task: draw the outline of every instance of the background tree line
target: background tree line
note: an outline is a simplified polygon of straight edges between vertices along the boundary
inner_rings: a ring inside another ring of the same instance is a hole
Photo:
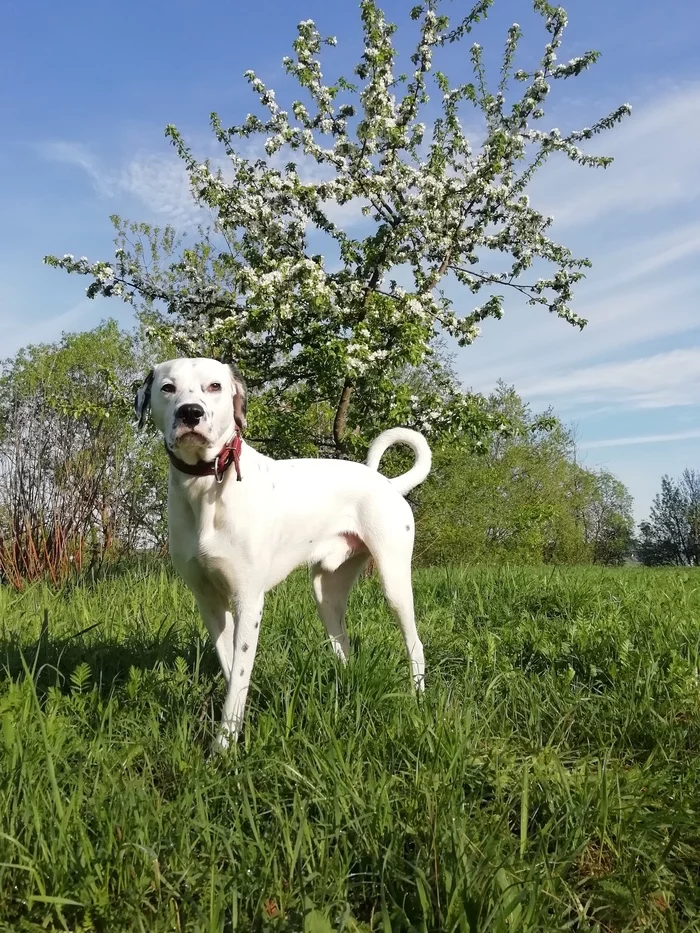
[[[153,431],[136,431],[132,411],[133,389],[152,360],[170,350],[147,337],[143,328],[128,333],[109,321],[89,332],[66,335],[55,344],[29,346],[5,363],[0,382],[0,571],[5,581],[21,585],[23,580],[48,572],[58,579],[73,571],[116,557],[166,546],[167,464],[162,445]],[[488,398],[475,397],[474,410],[481,411],[481,431],[455,439],[432,440],[435,456],[433,474],[412,498],[418,517],[416,560],[422,564],[506,561],[522,563],[622,563],[629,552],[632,533],[631,499],[623,484],[606,472],[586,469],[578,463],[572,435],[551,412],[535,416],[513,389],[501,384]],[[312,403],[303,411],[294,407],[288,420],[271,418],[264,391],[252,389],[249,416],[249,438],[259,447],[275,455],[315,456],[328,454],[320,441],[331,427],[334,414],[330,407]],[[457,380],[444,354],[437,350],[430,370],[414,366],[401,375],[407,392],[427,404],[435,393],[454,394]],[[387,463],[388,470],[402,470],[404,454],[398,452]]]
[[[692,469],[685,469],[678,481],[666,475],[661,479],[661,491],[655,496],[650,512],[649,519],[641,523],[636,552],[639,561],[650,566],[700,566],[700,473]]]
[[[154,438],[134,429],[132,385],[146,365],[143,343],[136,334],[121,331],[113,321],[88,332],[65,335],[59,343],[29,346],[4,363],[0,381],[0,577],[20,587],[22,581],[46,574],[59,581],[72,571],[94,566],[106,557],[164,544],[167,476],[163,453]]]

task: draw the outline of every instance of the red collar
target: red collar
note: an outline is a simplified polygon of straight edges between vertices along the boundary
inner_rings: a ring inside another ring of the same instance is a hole
[[[222,483],[224,475],[232,463],[235,465],[237,481],[241,481],[240,458],[242,447],[242,439],[238,429],[232,439],[224,445],[214,460],[208,461],[199,461],[194,464],[189,464],[174,455],[166,445],[166,451],[173,466],[179,471],[189,475],[198,476],[215,476],[217,483]]]

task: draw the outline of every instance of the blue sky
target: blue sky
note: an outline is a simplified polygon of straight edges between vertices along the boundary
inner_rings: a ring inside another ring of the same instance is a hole
[[[555,216],[554,234],[575,251],[595,261],[573,309],[591,321],[582,334],[539,310],[511,304],[502,322],[489,322],[480,341],[459,353],[458,365],[465,384],[487,392],[500,377],[513,385],[539,409],[550,406],[575,426],[584,462],[609,468],[625,481],[635,497],[637,517],[644,517],[663,473],[677,474],[686,466],[700,466],[700,58],[697,52],[700,6],[690,0],[670,0],[662,10],[649,0],[574,0],[566,4],[570,24],[560,59],[594,48],[602,52],[602,61],[584,76],[566,83],[550,107],[551,123],[563,129],[587,124],[627,100],[634,114],[623,126],[600,139],[598,150],[617,159],[605,173],[559,162],[546,168],[530,190],[534,204]],[[188,227],[196,220],[183,174],[162,134],[165,123],[175,123],[204,157],[213,153],[207,114],[217,109],[227,124],[240,121],[255,104],[242,72],[251,67],[273,87],[284,87],[280,61],[289,51],[299,19],[314,18],[322,33],[339,37],[328,67],[347,74],[362,49],[356,2],[321,3],[317,0],[263,0],[245,4],[212,0],[203,7],[180,0],[112,3],[78,0],[69,7],[41,1],[6,6],[0,46],[2,145],[0,149],[0,357],[27,343],[58,338],[62,331],[89,328],[108,314],[128,323],[129,309],[117,303],[84,300],[84,281],[42,266],[43,254],[68,252],[96,259],[112,256],[109,214]],[[496,0],[490,21],[472,37],[488,50],[500,49],[507,25],[516,20],[526,29],[522,65],[533,64],[543,44],[543,33],[525,0]],[[403,23],[411,3],[389,0],[383,5],[390,19]],[[456,81],[463,73],[453,52],[447,71]],[[456,1],[445,6],[455,17],[468,6]]]

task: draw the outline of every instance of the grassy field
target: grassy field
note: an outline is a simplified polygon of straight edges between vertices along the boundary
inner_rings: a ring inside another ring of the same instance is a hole
[[[396,931],[700,931],[700,575],[686,571],[478,570],[418,572],[415,581],[417,611],[428,664],[428,692],[419,703],[412,693],[401,639],[373,578],[355,588],[348,617],[354,658],[341,670],[324,640],[304,574],[294,577],[268,598],[243,742],[225,758],[209,758],[213,714],[222,700],[222,683],[189,594],[168,571],[136,572],[56,594],[37,586],[20,595],[0,589],[0,930],[140,931],[301,930]]]

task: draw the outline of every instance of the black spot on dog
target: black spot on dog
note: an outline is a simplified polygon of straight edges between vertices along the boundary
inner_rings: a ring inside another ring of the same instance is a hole
[[[407,524],[405,527],[406,529],[406,531],[410,531],[410,525]]]
[[[245,652],[247,652],[249,648],[249,645],[246,643],[244,643],[242,647],[242,651]]]
[[[244,675],[244,668],[241,668],[239,673],[241,677],[242,676]]]
[[[257,629],[258,629],[259,625],[259,621],[255,623],[254,628]]]

